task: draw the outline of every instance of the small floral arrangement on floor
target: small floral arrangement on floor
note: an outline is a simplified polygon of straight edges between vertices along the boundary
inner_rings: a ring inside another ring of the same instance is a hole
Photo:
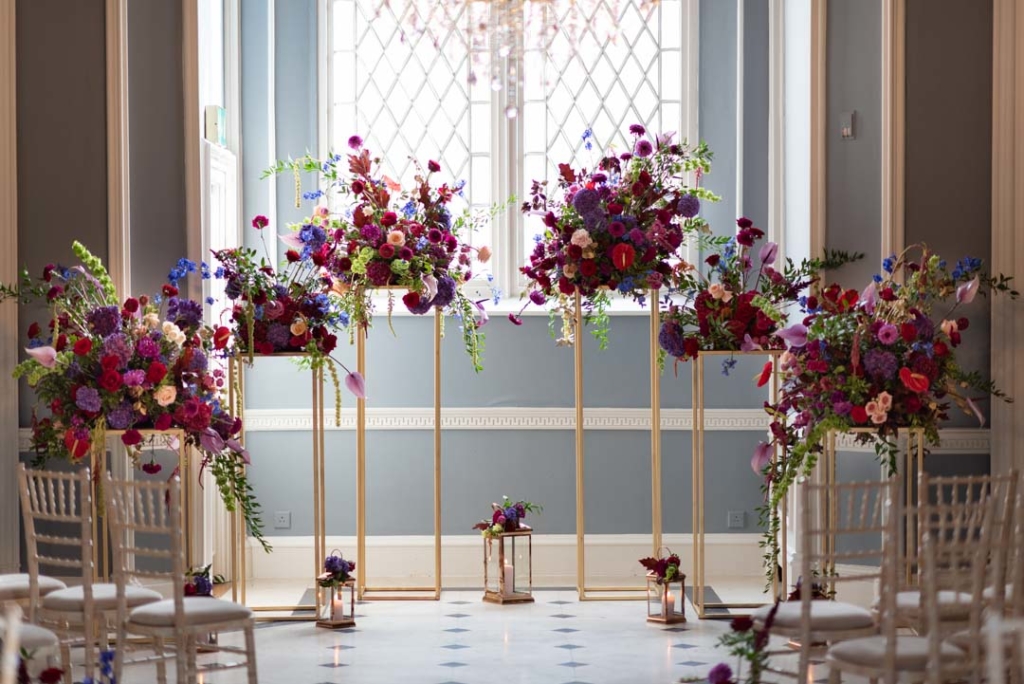
[[[410,312],[421,315],[437,308],[460,318],[464,345],[477,371],[481,370],[484,336],[478,329],[488,321],[482,300],[474,302],[459,288],[472,278],[472,261],[487,262],[492,254],[487,246],[474,247],[465,240],[487,216],[467,213],[452,217],[450,204],[463,186],[444,183],[435,187],[431,178],[442,169],[436,161],[429,161],[425,172],[418,164],[413,187],[406,189],[380,172],[380,159],[371,157],[358,135],[348,139],[353,153],[347,156],[347,174],[339,169],[342,155],[332,155],[323,161],[307,156],[298,160],[278,163],[268,174],[290,171],[296,175],[298,190],[300,172],[320,173],[327,189],[304,194],[305,198],[336,200],[349,203],[342,216],[331,216],[324,205],[314,211],[339,247],[337,253],[326,264],[334,279],[333,288],[340,298],[341,308],[356,327],[366,329],[371,325],[374,291],[387,289],[389,322],[394,303],[394,290],[404,290],[402,302]],[[350,338],[356,329],[350,327]]]
[[[635,123],[629,129],[635,145],[629,153],[605,155],[592,170],[571,168],[568,164],[559,164],[558,199],[549,198],[546,182],[534,181],[529,200],[521,206],[524,213],[542,216],[546,231],[537,240],[528,265],[519,269],[528,279],[528,304],[544,305],[549,299],[555,302],[554,315],[562,315],[565,331],[559,344],[571,344],[572,297],[578,290],[584,301],[586,323],[594,325],[593,334],[606,346],[609,292],[616,291],[644,304],[649,290],[657,290],[671,279],[677,251],[689,234],[707,231],[706,222],[699,215],[701,200],[716,201],[717,197],[699,185],[700,178],[710,170],[711,153],[703,143],[693,148],[672,142],[672,134],[649,137],[644,127]],[[697,179],[692,188],[685,180],[689,173]],[[520,315],[509,314],[513,323],[521,324]]]
[[[978,293],[1000,293],[1016,298],[1009,276],[992,277],[982,273],[981,259],[964,258],[951,271],[944,260],[923,245],[914,245],[884,260],[883,269],[862,292],[832,284],[819,294],[800,300],[807,318],[779,333],[789,347],[779,360],[782,377],[780,401],[765,406],[771,418],[771,440],[758,445],[751,466],[765,478],[766,503],[761,510],[762,521],[770,520],[766,533],[767,567],[775,569],[778,555],[773,535],[780,522],[773,511],[796,479],[813,471],[828,431],[846,432],[853,428],[870,428],[869,432],[856,434],[858,442],[873,443],[880,460],[891,473],[896,473],[899,431],[908,428],[923,428],[927,443],[939,444],[939,429],[952,403],[985,422],[976,401],[992,396],[1008,401],[1012,400],[976,371],[966,371],[957,363],[956,352],[970,321],[956,311],[972,301]],[[776,446],[781,456],[775,467],[770,466]]]
[[[542,511],[542,507],[527,501],[511,501],[506,495],[501,504],[492,503],[493,512],[490,520],[484,520],[474,525],[473,529],[481,530],[483,536],[496,537],[503,533],[532,529],[523,522],[528,513],[538,513]]]
[[[663,556],[659,554],[658,558],[649,557],[640,559],[640,564],[656,577],[657,584],[666,584],[677,580],[681,575],[679,568],[680,566],[680,558],[677,554],[669,552],[668,554]]]
[[[72,248],[83,265],[70,268],[48,265],[38,281],[23,272],[20,286],[0,286],[0,299],[13,298],[23,302],[44,299],[51,309],[51,318],[44,327],[35,322],[28,327],[28,359],[14,368],[13,377],[26,379],[40,405],[33,415],[32,444],[38,466],[55,457],[77,463],[104,450],[107,430],[121,431],[121,440],[136,464],[147,438],[143,431],[183,430],[187,444],[200,452],[203,466],[211,471],[228,511],[239,506],[254,536],[264,544],[259,508],[244,472],[250,458],[238,439],[242,421],[226,411],[222,397],[226,376],[211,360],[223,351],[226,339],[204,324],[202,304],[180,296],[176,282],[164,285],[161,295],[119,298],[103,263],[77,241]],[[171,273],[183,276],[198,269],[186,259]],[[160,466],[150,462],[145,472],[156,473]],[[38,417],[39,407],[48,412],[49,417]]]
[[[216,575],[211,576],[211,566],[209,564],[200,568],[192,570],[186,573],[186,582],[184,586],[184,592],[185,596],[189,596],[212,597],[214,584],[221,584],[225,582],[224,576]]]
[[[760,684],[768,663],[767,647],[769,636],[779,605],[777,601],[768,614],[762,629],[756,630],[750,617],[737,617],[730,622],[730,630],[719,639],[719,645],[727,649],[729,654],[737,658],[737,665],[735,673],[727,663],[720,663],[710,670],[707,677],[708,684]],[[748,671],[745,679],[741,677],[744,661]]]
[[[48,667],[40,671],[38,675],[33,678],[29,671],[28,663],[34,658],[35,653],[22,648],[20,651],[20,656],[17,665],[16,684],[58,684],[63,680],[64,670],[56,667]]]
[[[681,260],[674,270],[673,290],[686,296],[684,302],[671,304],[664,314],[659,339],[660,348],[683,362],[692,359],[701,351],[758,351],[784,348],[785,342],[778,334],[788,322],[787,306],[796,303],[801,292],[817,281],[817,273],[824,268],[834,268],[862,256],[837,252],[831,253],[828,260],[803,260],[798,266],[788,259],[778,268],[778,244],[768,241],[755,254],[754,247],[765,235],[748,217],[737,219],[737,235],[727,239],[711,239],[707,243],[712,253],[705,258],[706,274],[698,267]],[[732,360],[725,360],[722,372],[728,376]]]
[[[356,567],[356,562],[345,560],[340,552],[336,550],[327,556],[324,561],[324,572],[317,577],[318,586],[323,587],[337,587],[351,579],[352,575]]]

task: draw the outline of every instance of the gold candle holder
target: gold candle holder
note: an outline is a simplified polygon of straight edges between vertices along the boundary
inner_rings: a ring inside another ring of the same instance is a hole
[[[673,580],[659,582],[656,573],[650,572],[646,575],[647,587],[647,621],[662,624],[672,624],[683,623],[687,621],[685,614],[685,576],[680,573]],[[673,585],[678,585],[674,594]]]
[[[317,592],[327,595],[319,602],[321,606],[319,616],[316,622],[317,627],[332,629],[340,629],[352,627],[356,625],[354,610],[355,600],[355,582],[352,578],[333,586],[325,587],[318,587]]]
[[[527,529],[484,536],[484,601],[499,604],[528,603],[535,602],[532,593],[532,531]],[[525,574],[526,584],[516,579]]]

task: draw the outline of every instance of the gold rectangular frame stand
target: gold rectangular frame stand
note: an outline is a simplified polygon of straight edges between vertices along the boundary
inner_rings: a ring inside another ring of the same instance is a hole
[[[127,430],[105,430],[104,435],[104,443],[93,450],[91,467],[93,475],[92,490],[92,534],[94,540],[99,540],[101,534],[103,555],[99,558],[99,545],[94,543],[93,548],[94,578],[98,580],[109,581],[110,571],[108,560],[109,538],[109,526],[100,520],[106,516],[100,514],[103,509],[102,485],[106,464],[106,454],[108,441],[114,437],[121,437]],[[189,448],[185,441],[186,435],[184,429],[175,428],[166,430],[138,429],[145,440],[163,436],[174,437],[178,439],[178,455],[182,525],[184,532],[186,563],[189,569],[194,568],[194,554],[193,543],[195,537],[192,526],[193,520],[190,496],[191,464],[188,457]]]
[[[314,583],[315,604],[255,606],[248,605],[246,594],[247,577],[248,539],[244,518],[237,510],[232,516],[232,548],[236,550],[231,561],[232,589],[232,600],[247,606],[255,612],[292,612],[292,615],[256,617],[260,621],[317,621],[322,607],[321,596],[314,579],[321,573],[326,552],[325,515],[325,485],[324,384],[323,368],[312,368],[312,474],[314,537],[314,567],[311,576]],[[244,444],[245,440],[244,361],[249,356],[237,355],[229,359],[229,410],[242,421],[242,431],[238,439]],[[281,353],[268,355],[255,354],[252,358],[265,358],[306,357],[306,353]],[[311,611],[310,615],[295,615],[293,613]]]
[[[925,428],[916,427],[899,429],[906,435],[905,469],[905,509],[908,513],[919,505],[920,492],[916,492],[915,485],[924,470],[925,442]],[[823,457],[823,475],[826,484],[836,484],[836,464],[839,450],[836,444],[839,434],[877,434],[877,429],[865,427],[842,431],[831,430],[826,433]],[[910,539],[916,539],[917,549],[922,548],[922,531],[917,527],[917,515],[905,514],[904,519],[904,542],[909,550]],[[838,518],[838,502],[828,499],[825,514],[826,529],[835,529]],[[829,535],[824,541],[826,545],[825,551],[832,555],[835,551],[835,535]],[[911,563],[906,563],[905,580],[908,585],[913,581],[914,569]],[[826,576],[830,576],[836,570],[832,567],[826,569]]]
[[[752,603],[709,602],[705,600],[705,523],[704,500],[704,465],[705,461],[704,438],[704,357],[745,356],[770,357],[772,362],[770,389],[772,397],[777,399],[779,392],[779,359],[783,350],[759,350],[750,352],[736,351],[701,351],[693,361],[692,394],[693,425],[692,429],[693,507],[693,570],[692,575],[693,605],[699,619],[731,619],[745,614],[732,611],[758,608],[768,602]],[[783,595],[788,584],[788,564],[785,552],[787,541],[786,525],[787,509],[784,500],[780,507],[781,522],[780,526],[782,551],[772,586],[773,599]],[[777,445],[773,454],[773,463],[777,462],[780,456]],[[708,613],[708,609],[718,609],[724,612]]]
[[[434,586],[393,587],[371,586],[367,584],[366,573],[367,564],[366,548],[366,399],[357,399],[357,494],[356,498],[357,518],[357,595],[359,600],[439,600],[441,595],[441,354],[442,312],[435,308],[434,329],[434,425],[433,429],[434,445],[434,541],[435,579]],[[363,329],[356,332],[357,348],[357,371],[366,378],[366,361],[367,331]]]
[[[647,600],[646,579],[644,585],[635,587],[625,586],[587,586],[585,571],[585,499],[584,472],[585,450],[584,446],[583,337],[584,332],[581,295],[578,288],[574,295],[573,343],[574,351],[575,419],[576,489],[577,555],[577,588],[579,600],[611,601],[632,600]],[[661,452],[660,382],[658,339],[660,329],[660,305],[657,288],[649,291],[650,303],[651,456],[652,474],[652,545],[655,556],[662,543]],[[603,595],[588,595],[590,591]]]

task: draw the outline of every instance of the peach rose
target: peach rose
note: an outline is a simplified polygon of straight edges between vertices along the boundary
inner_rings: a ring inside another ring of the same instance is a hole
[[[292,323],[290,327],[290,331],[292,335],[299,336],[303,335],[307,331],[308,327],[306,321],[302,318],[298,318]]]
[[[387,242],[395,247],[402,247],[405,243],[405,234],[400,230],[393,230],[388,233]]]
[[[479,247],[477,258],[480,263],[486,263],[490,260],[492,253],[490,248],[486,246]]]
[[[170,406],[177,399],[177,391],[174,386],[166,385],[157,389],[154,395],[155,401],[162,407]]]

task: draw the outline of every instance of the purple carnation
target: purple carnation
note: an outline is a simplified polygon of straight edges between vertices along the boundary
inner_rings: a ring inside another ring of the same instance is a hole
[[[278,323],[274,323],[267,328],[266,339],[277,349],[287,348],[290,343],[291,335],[289,329],[285,325]]]
[[[99,336],[106,337],[117,331],[120,325],[121,317],[119,308],[115,306],[106,306],[97,308],[87,313],[87,320],[93,332]]]
[[[720,663],[711,669],[708,674],[707,677],[709,684],[726,684],[731,681],[733,672],[727,663]]]
[[[441,242],[443,238],[443,234],[439,229],[435,228],[431,228],[427,234],[428,241],[434,244],[437,244]]]
[[[203,318],[203,310],[201,305],[196,301],[189,299],[182,299],[177,297],[173,297],[168,300],[168,319],[183,328],[191,328],[199,325]]]
[[[634,243],[634,245],[640,246],[646,241],[646,237],[643,231],[638,228],[633,228],[629,233],[629,240]]]
[[[139,356],[145,359],[153,359],[160,355],[160,346],[156,341],[149,337],[144,337],[137,343],[137,352]]]
[[[131,361],[133,354],[132,343],[124,333],[115,333],[107,336],[103,343],[103,354],[117,357],[121,368],[125,367]]]
[[[611,236],[615,238],[621,238],[625,233],[625,225],[620,221],[614,221],[608,226],[608,231]]]
[[[81,410],[94,413],[100,411],[101,405],[101,401],[97,390],[90,387],[80,387],[77,392],[75,398],[75,403]]]
[[[107,414],[107,424],[112,428],[116,430],[124,430],[129,428],[133,424],[135,416],[131,406],[126,403],[122,403]]]
[[[864,367],[867,373],[876,378],[892,379],[895,375],[898,365],[896,357],[890,352],[877,349],[870,349],[864,357]]]
[[[642,158],[650,156],[653,151],[653,147],[650,141],[645,139],[637,140],[634,150],[635,155]]]
[[[438,308],[445,308],[451,303],[455,296],[456,287],[455,282],[451,277],[446,275],[438,277],[437,288],[437,293],[432,303],[432,305]]]
[[[136,387],[141,386],[145,381],[145,371],[141,370],[129,370],[124,373],[123,378],[124,384],[129,387]]]
[[[529,297],[532,302],[537,305],[542,305],[546,302],[546,298],[544,294],[539,290],[534,290],[530,293]]]
[[[877,335],[879,341],[886,345],[892,345],[899,337],[899,332],[895,326],[889,323],[886,323],[879,328]]]
[[[581,216],[587,216],[600,209],[600,197],[596,191],[588,189],[582,189],[574,195],[572,202],[574,207]]]
[[[837,415],[844,416],[849,414],[854,406],[850,401],[844,400],[833,402],[833,410]]]
[[[380,228],[374,224],[366,224],[361,228],[360,233],[361,237],[375,247],[383,238]]]
[[[700,212],[700,201],[695,195],[687,194],[681,197],[677,204],[677,210],[680,215],[687,218],[693,218]]]
[[[372,286],[381,287],[388,285],[392,274],[389,264],[385,262],[376,260],[371,262],[367,265],[366,272],[367,276]]]
[[[403,260],[408,261],[413,258],[414,254],[411,248],[407,246],[400,247],[398,254],[399,258]]]
[[[663,322],[658,338],[661,348],[674,357],[680,358],[685,355],[685,350],[683,336],[683,327],[677,322],[672,320]]]

